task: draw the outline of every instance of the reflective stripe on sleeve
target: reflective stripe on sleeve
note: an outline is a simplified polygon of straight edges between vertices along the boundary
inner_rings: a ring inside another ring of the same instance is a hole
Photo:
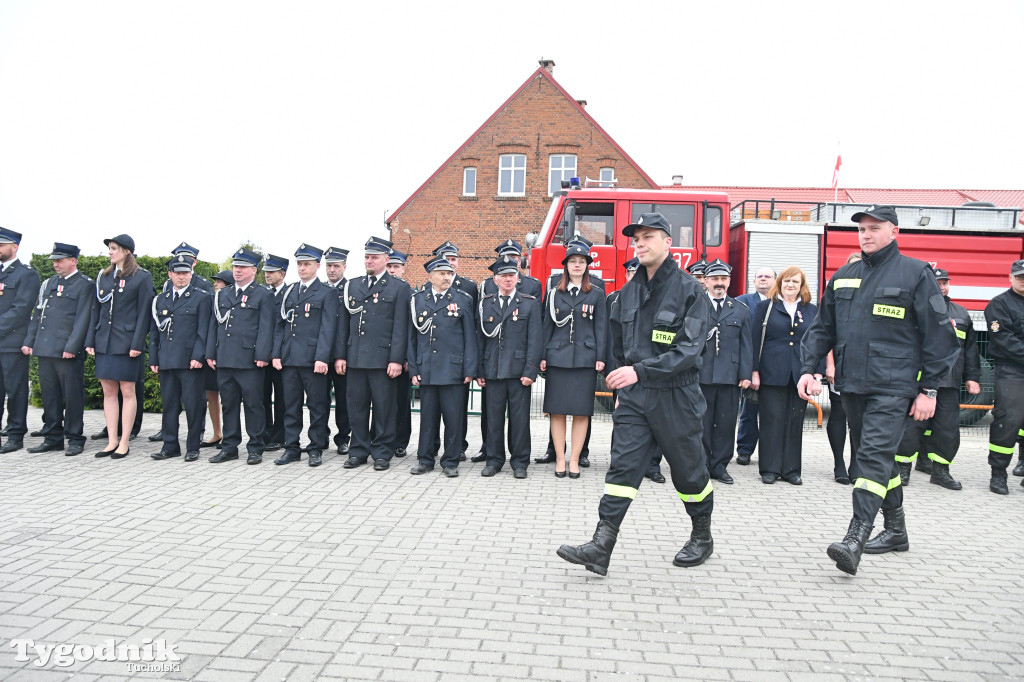
[[[692,502],[694,503],[703,501],[713,490],[711,481],[709,480],[705,488],[701,493],[694,495],[687,495],[680,492],[678,494],[681,500],[685,502]]]
[[[639,489],[631,487],[607,483],[605,485],[605,493],[610,496],[627,498],[633,500]]]
[[[861,488],[877,495],[883,499],[886,495],[887,489],[884,485],[862,478],[858,478],[854,484],[854,488]]]

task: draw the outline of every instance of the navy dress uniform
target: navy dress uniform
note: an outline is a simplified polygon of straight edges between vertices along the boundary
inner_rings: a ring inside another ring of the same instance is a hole
[[[901,482],[895,456],[911,407],[920,391],[932,392],[951,371],[960,350],[948,316],[947,308],[928,263],[901,255],[893,233],[886,232],[886,225],[898,226],[895,208],[880,205],[851,216],[855,223],[870,217],[873,222],[861,227],[865,239],[890,239],[870,253],[863,252],[863,260],[842,266],[830,280],[820,300],[818,314],[805,333],[801,349],[801,386],[806,386],[830,349],[834,352],[837,382],[852,434],[858,434],[857,464],[859,476],[853,484],[853,517],[844,538],[828,547],[828,554],[840,570],[855,575],[863,552],[874,553],[908,549]],[[865,545],[879,509],[883,511],[886,526],[870,551]],[[873,236],[881,224],[881,237]]]
[[[343,466],[348,469],[360,466],[372,457],[375,470],[386,470],[395,452],[397,439],[397,401],[398,379],[388,376],[388,366],[393,363],[403,366],[406,356],[411,290],[408,284],[383,272],[348,280],[344,287],[335,344],[336,360],[345,361],[345,370],[348,376],[347,403],[352,433],[349,456]],[[365,244],[366,253],[390,255],[392,243],[372,236]],[[378,429],[371,435],[369,423],[371,406]]]
[[[172,282],[171,290],[163,291],[153,299],[151,310],[150,348],[149,363],[151,370],[158,374],[163,402],[161,430],[163,444],[160,452],[152,455],[152,459],[161,460],[180,456],[179,425],[180,414],[183,405],[187,422],[186,461],[197,461],[206,417],[205,376],[207,341],[212,313],[212,294],[189,284],[180,291],[175,289]],[[168,261],[168,271],[176,273],[192,272],[194,261],[190,255],[181,253]]]
[[[398,419],[396,431],[395,456],[400,458],[406,456],[409,443],[411,439],[411,381],[410,372],[407,368],[407,363],[403,363],[403,370],[397,380],[396,414]],[[408,258],[406,254],[393,249],[388,260],[389,265],[400,264],[404,274],[404,267]],[[397,279],[402,279],[393,273],[391,274]],[[371,432],[376,427],[371,423]]]
[[[314,467],[321,465],[323,450],[328,448],[328,430],[329,404],[326,400],[327,392],[327,368],[333,361],[332,355],[337,323],[339,300],[334,290],[316,278],[315,273],[310,279],[289,285],[281,296],[273,350],[274,365],[281,367],[286,405],[285,422],[285,451],[274,464],[285,464],[300,460],[300,438],[303,422],[302,410],[304,401],[309,409],[308,449],[309,466]],[[295,253],[296,262],[320,261],[323,251],[311,245],[302,244]]]
[[[530,459],[531,442],[530,427],[530,409],[532,386],[538,376],[540,360],[543,349],[543,313],[539,299],[515,287],[505,298],[495,282],[495,294],[484,294],[478,305],[480,358],[479,383],[483,388],[485,404],[490,406],[486,415],[487,432],[485,441],[487,462],[481,475],[489,477],[498,473],[506,462],[505,435],[505,414],[509,414],[508,427],[509,461],[516,478],[525,478]],[[495,275],[518,274],[518,259],[506,255],[498,258],[489,268]]]
[[[347,404],[347,376],[337,372],[333,362],[329,364],[328,375],[327,402],[330,406],[332,402],[331,393],[333,389],[334,420],[337,432],[334,437],[334,442],[339,454],[347,454],[349,450],[349,443],[351,432]],[[324,263],[347,263],[348,250],[335,247],[330,247],[325,251],[323,259]],[[339,316],[342,305],[341,298],[347,279],[343,277],[332,283],[329,279],[326,285],[334,289],[339,299]],[[332,353],[333,358],[337,356],[337,351]]]
[[[712,554],[711,519],[714,496],[702,444],[704,399],[699,387],[700,358],[706,341],[709,312],[709,300],[697,280],[680,269],[671,256],[667,241],[650,231],[671,232],[667,219],[661,213],[643,213],[634,224],[623,227],[622,234],[632,238],[639,229],[652,250],[664,247],[661,263],[644,267],[624,286],[609,315],[616,368],[633,367],[637,381],[620,388],[613,420],[611,463],[605,479],[605,492],[598,507],[600,519],[592,541],[579,546],[562,545],[557,555],[599,574],[606,574],[618,532],[652,458],[660,448],[670,467],[672,482],[692,521],[691,537],[673,560],[675,566],[689,567],[701,564]],[[652,276],[648,267],[656,267]]]
[[[900,472],[902,485],[909,485],[911,462],[918,461],[917,469],[931,474],[930,482],[952,490],[962,490],[962,485],[950,476],[949,467],[956,455],[960,444],[960,381],[980,382],[981,374],[980,355],[976,335],[970,315],[966,309],[944,296],[951,322],[960,345],[960,352],[952,372],[938,384],[935,413],[931,419],[924,421],[908,420],[896,457]],[[949,273],[942,269],[935,269],[935,276],[941,287],[948,285]]]
[[[429,283],[411,297],[408,349],[409,371],[419,388],[420,402],[420,430],[417,451],[418,464],[410,470],[413,475],[426,473],[434,468],[441,420],[444,424],[444,450],[441,459],[442,471],[449,477],[456,477],[463,447],[466,387],[468,381],[477,376],[478,360],[474,304],[472,296],[450,285],[442,290]],[[434,273],[455,272],[444,256],[436,256],[424,265],[432,280],[436,279]]]
[[[700,388],[706,402],[703,426],[703,444],[711,477],[728,484],[734,483],[726,468],[733,454],[740,395],[740,382],[750,380],[752,372],[752,346],[749,310],[745,305],[721,291],[717,292],[709,288],[710,309],[707,340],[701,357]],[[731,276],[732,267],[717,259],[706,267],[705,276]]]
[[[221,451],[209,459],[213,463],[239,459],[238,449],[242,439],[241,426],[241,411],[244,407],[246,421],[248,464],[259,464],[262,460],[265,419],[263,400],[264,368],[270,363],[273,347],[274,318],[275,312],[272,294],[253,280],[243,284],[236,275],[234,285],[220,290],[214,294],[213,311],[207,341],[207,360],[214,360],[223,412],[223,435]],[[232,266],[256,270],[261,255],[242,247],[232,257]]]
[[[264,453],[283,449],[285,438],[285,392],[282,373],[271,364],[265,368],[263,392],[264,408],[266,420],[266,430],[264,436]],[[286,272],[289,264],[289,258],[267,253],[261,268],[265,272]],[[274,311],[279,310],[282,296],[286,288],[282,278],[281,284],[275,288],[268,284],[266,288],[273,295]],[[327,403],[329,406],[329,395]]]
[[[1024,436],[1024,260],[1017,260],[1012,264],[1010,272],[1011,288],[992,298],[985,310],[986,323],[989,334],[989,353],[995,362],[995,388],[993,415],[990,431],[988,462],[991,468],[990,491],[999,494],[1008,494],[1007,471],[1018,436]]]
[[[84,348],[93,310],[93,281],[76,270],[48,278],[40,287],[38,300],[23,343],[39,361],[38,371],[43,404],[43,427],[44,443],[29,452],[41,452],[64,449],[65,437],[68,443],[67,456],[81,454],[86,439],[83,433],[84,395]],[[50,260],[78,258],[80,250],[76,245],[54,243]]]
[[[21,352],[40,285],[39,275],[34,269],[21,263],[16,257],[22,234],[0,226],[0,297],[0,402],[6,395],[8,415],[8,440],[0,449],[0,453],[12,452],[22,448],[27,425],[29,357]]]

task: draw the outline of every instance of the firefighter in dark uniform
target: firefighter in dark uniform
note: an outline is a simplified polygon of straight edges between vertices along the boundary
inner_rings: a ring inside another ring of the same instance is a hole
[[[834,351],[837,384],[852,432],[859,436],[857,456],[859,478],[854,482],[852,519],[844,539],[828,546],[828,554],[840,570],[855,575],[879,508],[884,513],[884,529],[872,543],[874,553],[909,549],[903,506],[903,493],[895,455],[908,415],[921,422],[933,417],[938,387],[951,371],[960,351],[946,306],[928,264],[902,255],[897,247],[898,220],[894,207],[874,206],[851,217],[858,223],[862,260],[842,266],[830,280],[821,298],[818,314],[805,333],[801,348],[801,377],[797,385],[800,398],[808,399],[821,393],[821,383],[812,376],[830,349]]]
[[[213,464],[238,459],[238,448],[241,442],[241,410],[244,406],[247,436],[247,464],[258,464],[262,462],[265,415],[263,400],[264,369],[271,363],[275,314],[273,294],[255,282],[255,276],[261,259],[259,254],[242,247],[232,257],[234,285],[216,292],[207,343],[207,363],[216,370],[223,413],[223,435],[221,451],[209,459]]]
[[[398,421],[396,431],[395,457],[401,458],[406,456],[409,443],[411,439],[411,404],[410,400],[411,386],[411,378],[407,363],[403,363],[403,370],[397,380],[396,413]],[[388,258],[387,269],[390,276],[401,281],[407,281],[405,271],[408,255],[393,248]],[[371,420],[371,433],[376,429],[375,420]]]
[[[444,449],[440,464],[446,477],[457,477],[462,448],[465,410],[465,386],[477,376],[478,356],[473,299],[469,294],[453,286],[454,268],[444,256],[435,256],[424,265],[431,281],[411,297],[408,347],[409,371],[413,384],[419,387],[420,403],[420,430],[417,451],[418,463],[410,470],[414,476],[433,470],[436,460],[440,421],[444,421]]]
[[[538,375],[543,343],[542,311],[539,299],[519,290],[520,276],[517,258],[504,254],[488,267],[493,272],[494,294],[484,294],[478,305],[480,362],[478,385],[482,387],[485,399],[492,407],[487,413],[487,433],[485,441],[487,460],[481,476],[492,477],[501,470],[506,460],[506,410],[509,416],[508,427],[509,459],[515,478],[526,479],[531,449],[530,418],[531,388]]]
[[[990,426],[989,456],[988,460],[991,470],[990,490],[997,494],[1008,495],[1007,478],[1007,469],[1012,458],[1014,446],[1019,436],[1024,434],[1024,260],[1016,260],[1010,268],[1010,289],[994,297],[985,308],[985,317],[989,335],[989,353],[995,362],[995,388],[993,420]]]
[[[912,462],[917,461],[917,470],[931,474],[930,482],[952,490],[960,490],[963,486],[951,477],[949,468],[960,446],[959,405],[961,378],[972,395],[980,394],[981,364],[976,334],[968,310],[949,300],[949,275],[947,270],[936,269],[934,273],[940,290],[945,300],[954,331],[960,343],[960,352],[952,372],[938,387],[934,417],[927,421],[908,420],[896,457],[903,487],[909,484]],[[865,551],[870,553],[870,542]]]
[[[623,288],[610,314],[616,369],[605,378],[609,389],[618,390],[618,404],[614,412],[611,460],[599,509],[600,519],[592,541],[577,547],[562,545],[556,553],[563,559],[605,576],[618,531],[655,452],[660,449],[670,466],[672,481],[693,523],[690,539],[675,556],[672,564],[683,567],[700,566],[712,553],[711,518],[713,507],[713,489],[702,446],[704,400],[699,387],[700,356],[706,341],[709,299],[694,278],[680,269],[671,255],[670,224],[661,213],[645,213],[621,231],[632,238],[641,269]]]
[[[337,372],[332,361],[328,371],[327,405],[334,405],[336,433],[333,440],[339,454],[347,454],[349,450],[349,443],[351,432],[348,414],[346,393],[347,377]],[[325,251],[323,259],[327,280],[327,285],[335,290],[339,298],[339,316],[341,308],[341,297],[346,280],[344,276],[347,265],[348,250],[336,247],[330,247]],[[333,388],[333,402],[330,396]],[[336,349],[331,356],[336,357]]]
[[[276,329],[274,335],[273,367],[281,372],[284,387],[285,413],[285,451],[274,463],[281,466],[301,459],[300,439],[303,422],[303,403],[308,408],[310,423],[308,431],[308,463],[310,467],[321,466],[323,452],[329,445],[327,424],[329,415],[327,377],[328,367],[333,361],[332,357],[340,302],[335,291],[317,278],[323,251],[312,245],[302,244],[294,253],[300,282],[289,285],[282,294],[276,309]]]
[[[266,424],[264,436],[264,453],[283,449],[285,440],[285,421],[286,401],[284,383],[281,371],[270,364],[264,370],[263,395]],[[286,287],[285,280],[289,264],[289,258],[271,254],[267,254],[262,265],[267,289],[273,296],[274,310],[279,311],[283,294]],[[275,330],[277,316],[275,312]]]
[[[700,373],[700,387],[707,405],[703,424],[703,443],[711,477],[727,484],[735,482],[726,469],[733,453],[739,405],[740,391],[750,386],[753,357],[749,311],[745,305],[727,295],[732,268],[717,258],[705,268],[705,278],[707,293],[711,303],[707,339],[702,358]]]
[[[21,350],[23,354],[37,356],[39,363],[38,372],[43,404],[43,443],[27,451],[33,453],[63,450],[66,436],[68,445],[65,455],[74,456],[82,453],[86,439],[83,433],[84,393],[84,346],[92,315],[93,281],[76,270],[80,249],[75,245],[55,243],[50,256],[56,273],[41,285],[36,306]]]
[[[706,289],[706,283],[705,272],[709,262],[702,258],[689,266],[688,271],[701,285],[702,287]]]
[[[0,449],[0,454],[21,450],[27,429],[28,391],[30,358],[21,352],[40,286],[40,277],[34,269],[21,263],[17,256],[22,234],[0,226],[0,402],[6,395],[8,419],[7,426],[8,440]]]
[[[187,420],[186,461],[198,460],[206,413],[205,382],[205,367],[207,341],[212,313],[212,294],[192,285],[194,261],[192,255],[181,252],[168,262],[168,281],[172,285],[153,299],[151,310],[150,345],[149,363],[151,371],[158,374],[163,402],[161,429],[163,444],[159,453],[151,455],[154,460],[162,460],[181,456],[179,437],[179,418],[183,404]]]
[[[543,300],[542,284],[539,280],[520,272],[520,262],[522,258],[522,245],[510,238],[497,245],[494,250],[497,254],[499,260],[506,256],[516,264],[516,271],[517,279],[515,285],[516,291],[533,297],[539,302]],[[471,458],[471,462],[481,462],[486,460],[487,419],[486,390],[481,400],[481,435],[484,442],[478,454]],[[479,300],[488,295],[496,295],[498,288],[492,276],[481,281],[479,289]],[[547,456],[534,460],[540,463],[553,463],[555,459],[553,450],[549,459]],[[510,430],[508,437],[510,443],[513,435]]]
[[[381,471],[388,469],[396,448],[397,434],[397,382],[406,360],[410,290],[409,285],[390,276],[386,271],[386,263],[393,248],[392,242],[372,236],[364,246],[366,276],[347,281],[344,287],[335,344],[336,366],[337,372],[348,375],[347,400],[352,436],[349,456],[343,466],[351,469],[363,465],[371,457],[374,461],[374,470]],[[369,427],[371,406],[379,429],[372,435]]]

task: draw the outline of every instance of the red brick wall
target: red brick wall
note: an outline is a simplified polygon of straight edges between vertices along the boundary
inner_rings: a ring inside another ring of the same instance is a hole
[[[654,188],[577,109],[546,77],[539,75],[454,157],[401,213],[391,217],[392,238],[397,249],[409,254],[409,282],[418,282],[426,277],[421,267],[436,246],[449,239],[460,248],[460,274],[477,281],[490,274],[486,267],[496,258],[494,246],[510,237],[521,243],[530,230],[539,230],[550,205],[548,190],[549,154],[577,154],[577,176],[598,179],[600,166],[613,166],[621,187]],[[526,155],[526,197],[498,197],[499,154],[520,153]],[[476,198],[462,197],[463,170],[467,165],[477,167]]]

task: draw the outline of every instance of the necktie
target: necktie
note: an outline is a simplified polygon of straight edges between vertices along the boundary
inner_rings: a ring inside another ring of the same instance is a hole
[[[236,297],[241,297],[243,292],[243,289],[240,287],[236,287]]]
[[[720,314],[722,309],[722,300],[720,299],[716,299],[714,300],[715,304],[716,314]]]
[[[579,289],[574,287],[570,289],[570,292],[573,299],[575,299],[578,293]]]
[[[368,287],[371,288],[375,285],[377,279],[376,276],[370,275],[368,281]]]
[[[307,285],[303,284],[301,284],[299,292],[300,296],[304,294],[307,288]]]
[[[508,305],[509,297],[508,295],[503,295],[499,298],[501,298],[501,309],[504,310],[506,309]]]
[[[181,294],[177,291],[175,291],[173,297],[173,302],[176,303],[180,295]]]

